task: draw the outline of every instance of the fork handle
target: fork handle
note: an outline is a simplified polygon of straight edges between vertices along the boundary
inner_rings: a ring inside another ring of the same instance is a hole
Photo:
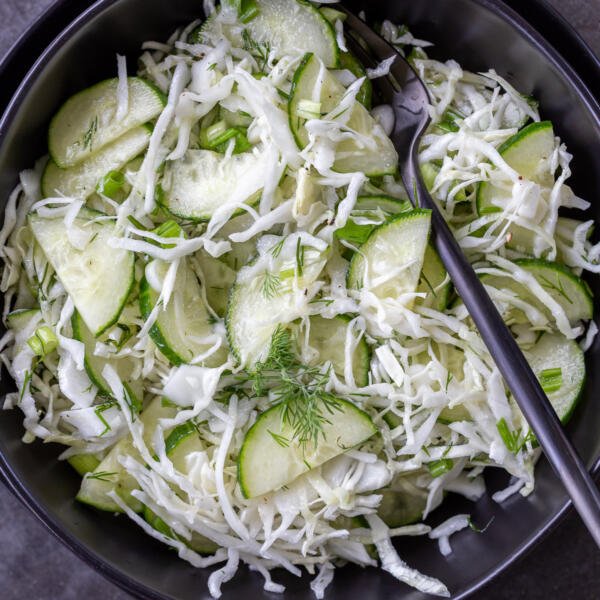
[[[448,226],[423,182],[418,168],[416,144],[413,144],[408,161],[401,168],[402,179],[413,205],[432,210],[432,237],[438,252],[455,286],[489,351],[534,433],[551,465],[564,485],[582,519],[600,548],[600,492],[571,442],[567,437],[561,423],[540,384],[512,335]]]

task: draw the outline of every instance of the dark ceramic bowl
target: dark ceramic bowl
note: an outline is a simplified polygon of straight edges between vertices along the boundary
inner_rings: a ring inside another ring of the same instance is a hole
[[[434,56],[458,59],[466,68],[477,71],[493,67],[522,91],[536,96],[541,102],[542,115],[551,120],[574,156],[572,184],[577,194],[594,202],[600,195],[600,109],[582,80],[549,43],[509,7],[498,0],[372,0],[368,3],[348,3],[354,10],[368,6],[370,19],[388,18],[409,24],[415,34],[435,42]],[[46,132],[50,117],[70,94],[115,72],[115,52],[129,55],[132,70],[142,42],[149,39],[164,40],[174,28],[199,17],[200,0],[100,0],[77,17],[43,52],[14,95],[0,123],[0,197],[4,203],[16,183],[19,171],[32,165],[36,158],[46,153]],[[80,481],[68,465],[56,461],[60,448],[38,443],[22,445],[21,413],[0,411],[0,471],[15,493],[71,549],[120,586],[141,598],[205,598],[208,572],[194,569],[124,519],[100,513],[73,501]],[[483,535],[466,530],[453,537],[453,554],[443,559],[432,542],[425,539],[402,539],[401,555],[409,564],[446,582],[455,598],[463,598],[483,585],[540,539],[569,508],[565,493],[544,459],[538,465],[536,492],[526,499],[517,496],[498,506],[487,495],[474,505],[453,497],[431,517],[434,524],[457,511],[470,511],[477,524],[491,523]],[[589,373],[585,395],[567,430],[590,468],[600,467],[600,378],[592,367],[600,362],[600,339],[588,354]],[[416,600],[425,597],[378,570],[347,567],[340,572],[326,594],[329,599],[348,598],[397,598]],[[224,598],[268,596],[262,591],[262,578],[243,569],[233,581],[224,586]],[[593,87],[598,82],[598,63],[569,32],[560,37],[565,50],[582,59],[582,73]],[[59,22],[56,10],[36,27],[37,37],[24,40],[17,49],[21,56],[37,57],[35,47]],[[275,577],[287,585],[289,598],[312,598],[307,578],[299,580],[278,572]],[[527,9],[551,35],[564,26],[538,4],[530,1]],[[89,0],[61,0],[64,21],[91,4]],[[506,485],[506,477],[500,472],[488,473],[489,492]],[[3,65],[15,78],[24,64]],[[588,216],[600,220],[600,205],[596,201]],[[588,281],[596,294],[600,294],[598,277]],[[2,386],[8,391],[8,378],[2,378]],[[513,0],[512,4],[521,10],[523,3]]]

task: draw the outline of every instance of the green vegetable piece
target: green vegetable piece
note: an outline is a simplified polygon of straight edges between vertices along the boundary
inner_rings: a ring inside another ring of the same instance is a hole
[[[541,385],[543,389],[546,393],[557,391],[562,387],[562,370],[559,366],[559,368],[555,368],[547,369],[543,370],[539,375],[539,380]]]
[[[109,198],[113,199],[122,189],[125,183],[125,177],[123,173],[119,171],[109,171],[100,181],[97,187],[97,192]]]
[[[33,352],[38,356],[42,358],[55,351],[58,345],[58,340],[56,335],[52,329],[46,325],[37,329],[35,333],[29,338],[27,342]]]
[[[435,478],[439,477],[448,472],[453,468],[454,464],[453,459],[444,458],[443,459],[437,460],[427,464],[430,474]]]

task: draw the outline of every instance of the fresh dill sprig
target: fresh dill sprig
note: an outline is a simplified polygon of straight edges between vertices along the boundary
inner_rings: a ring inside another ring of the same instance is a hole
[[[292,433],[290,439],[279,436],[277,443],[296,441],[304,450],[308,444],[316,446],[320,438],[325,438],[324,425],[331,424],[330,417],[337,411],[341,411],[340,401],[336,396],[327,391],[326,387],[330,378],[330,370],[324,372],[318,367],[305,365],[300,362],[293,350],[293,337],[288,329],[279,326],[272,336],[269,354],[265,360],[257,364],[251,376],[254,393],[258,396],[264,396],[268,392],[275,403],[280,407],[282,424],[290,428]]]
[[[85,133],[83,137],[83,145],[84,149],[92,149],[94,138],[98,130],[98,118],[99,117],[95,116],[90,123],[88,129]]]
[[[264,274],[263,281],[261,289],[263,296],[267,299],[271,299],[276,296],[279,292],[281,285],[281,280],[279,276],[267,270]]]
[[[100,480],[98,481],[110,482],[112,478],[119,474],[116,472],[101,471],[101,472],[88,473],[85,477],[87,479]]]
[[[246,28],[242,32],[243,45],[244,49],[254,56],[257,60],[258,68],[259,73],[264,73],[268,64],[268,61],[271,50],[271,46],[268,42],[260,43],[253,39],[250,33]]]

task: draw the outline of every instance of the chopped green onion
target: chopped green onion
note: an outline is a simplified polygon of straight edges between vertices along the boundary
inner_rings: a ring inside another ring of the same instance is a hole
[[[243,23],[247,23],[256,17],[259,13],[259,9],[255,0],[239,0],[238,12],[239,20]]]
[[[53,352],[58,347],[58,340],[56,335],[52,329],[46,325],[37,329],[35,333],[28,339],[27,343],[36,356],[42,357],[42,358]]]
[[[110,171],[99,181],[97,188],[97,192],[109,198],[113,199],[122,189],[125,183],[125,177],[123,173],[119,171]]]
[[[501,418],[497,423],[497,429],[507,449],[514,453],[515,451],[514,434],[509,428],[504,418]]]
[[[298,116],[306,119],[319,118],[321,117],[321,102],[316,102],[311,100],[303,99],[298,102],[296,113]]]
[[[427,466],[432,477],[436,478],[448,472],[453,468],[454,464],[453,459],[444,458],[439,460],[428,463]]]
[[[225,121],[221,120],[205,129],[206,142],[211,145],[213,145],[220,142],[220,138],[222,134],[226,132],[227,128]]]
[[[157,227],[152,232],[161,237],[168,238],[177,238],[181,237],[182,233],[182,228],[178,223],[173,220],[168,220]]]
[[[541,385],[544,392],[549,393],[559,390],[562,386],[562,369],[559,367],[557,368],[546,369],[540,372],[539,376],[539,380]]]

